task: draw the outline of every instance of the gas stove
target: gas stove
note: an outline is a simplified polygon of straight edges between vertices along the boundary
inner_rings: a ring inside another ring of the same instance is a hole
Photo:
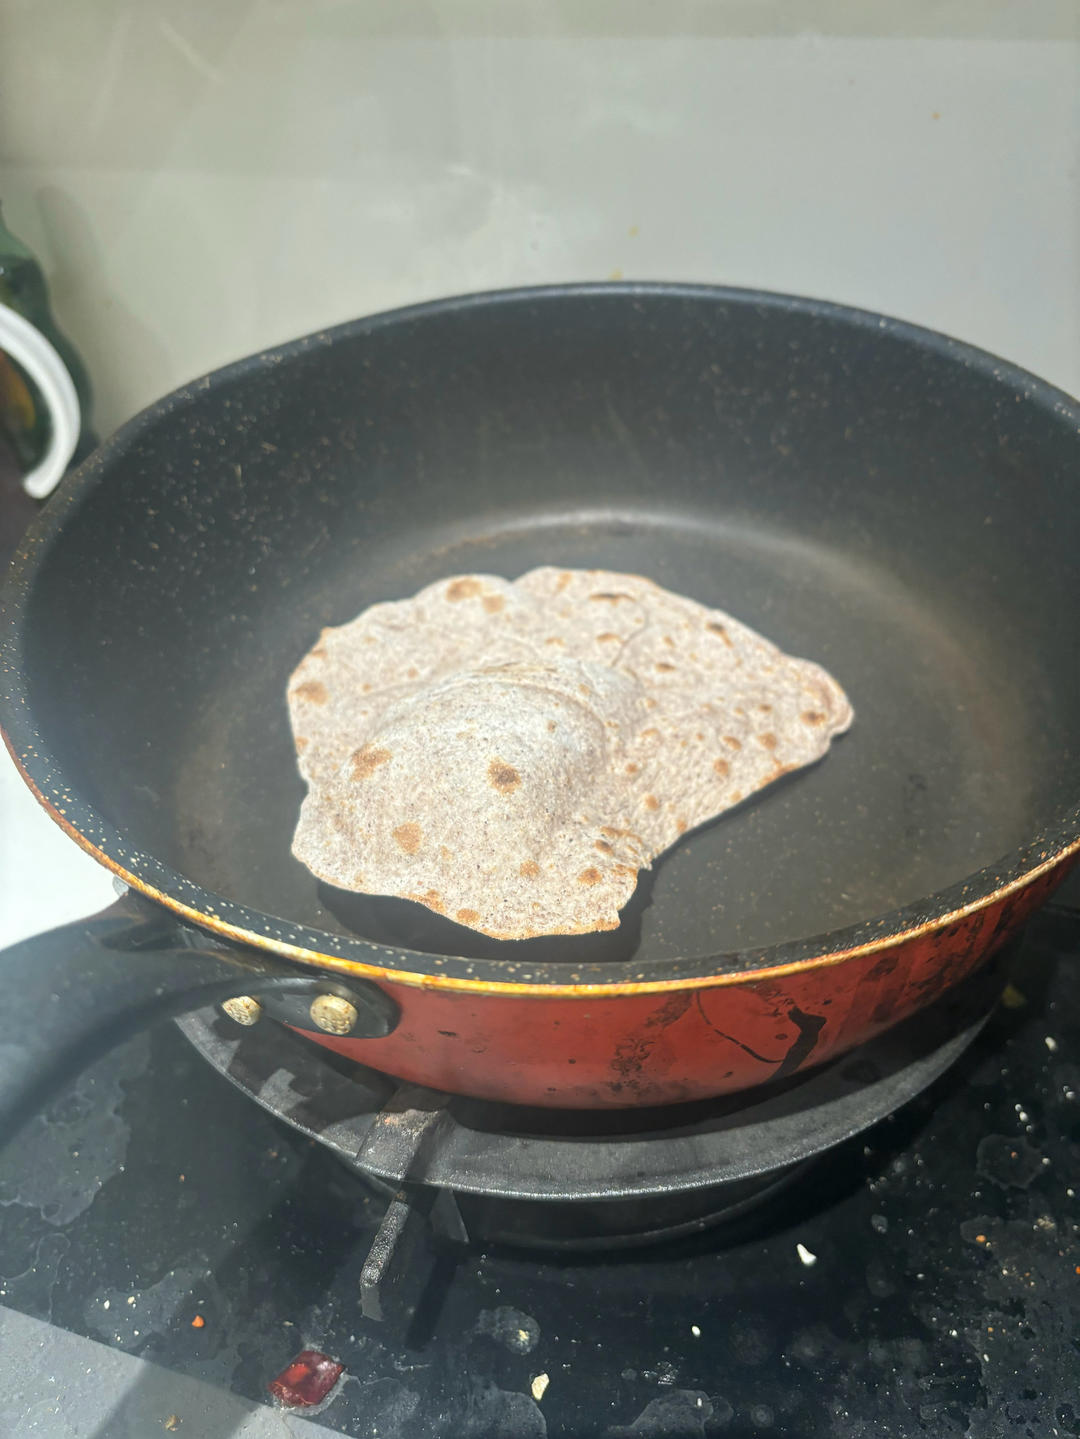
[[[7,1364],[35,1362],[5,1376],[3,1433],[150,1434],[162,1426],[189,1435],[282,1433],[266,1387],[301,1350],[317,1350],[345,1368],[323,1405],[288,1431],[380,1436],[587,1436],[1042,1435],[1080,1433],[1076,1335],[1080,1304],[1080,1065],[1080,918],[1060,906],[1040,914],[982,983],[835,1065],[742,1101],[603,1119],[487,1106],[405,1087],[337,1061],[271,1023],[248,1030],[209,1010],[140,1038],[97,1065],[0,1160],[0,1294]],[[100,1408],[99,1426],[75,1427]]]

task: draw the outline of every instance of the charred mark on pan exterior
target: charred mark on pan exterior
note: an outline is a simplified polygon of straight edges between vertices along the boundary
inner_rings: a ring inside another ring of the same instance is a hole
[[[611,1069],[619,1077],[609,1086],[617,1094],[627,1087],[636,1090],[642,1087],[641,1072],[653,1048],[665,1030],[682,1018],[690,1007],[693,997],[692,992],[680,991],[672,996],[648,1016],[636,1031],[627,1036],[618,1043],[611,1064]]]
[[[694,992],[695,1003],[701,1018],[712,1031],[726,1041],[732,1043],[759,1062],[772,1065],[781,1063],[782,1061],[762,1055],[741,1041],[721,1030],[709,1017],[705,1011],[700,992]]]
[[[820,1034],[826,1023],[826,1016],[807,1014],[792,1003],[789,1012],[789,1018],[798,1030],[797,1035],[777,1069],[774,1077],[779,1078],[793,1073],[803,1065],[815,1048]]]

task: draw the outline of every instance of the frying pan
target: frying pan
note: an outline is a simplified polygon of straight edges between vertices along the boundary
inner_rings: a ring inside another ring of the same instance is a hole
[[[14,760],[56,821],[131,887],[114,911],[6,952],[3,978],[39,999],[34,1034],[0,1032],[0,1051],[12,1055],[5,1112],[11,1124],[99,1044],[158,1014],[241,994],[240,1017],[274,1016],[353,1059],[409,1081],[511,1103],[587,1108],[668,1104],[758,1085],[831,1058],[926,1005],[978,965],[1064,875],[1080,844],[1080,668],[1077,664],[1080,406],[1039,380],[970,347],[900,322],[820,302],[726,289],[628,284],[503,292],[427,304],[339,327],[241,362],[177,391],[144,412],[89,458],[29,532],[6,583],[0,718]],[[857,724],[820,765],[789,778],[685,840],[645,875],[616,932],[500,944],[407,903],[327,888],[289,855],[302,790],[287,723],[284,682],[321,629],[450,574],[481,571],[513,577],[541,563],[632,571],[738,616],[790,652],[825,664],[853,699]]]

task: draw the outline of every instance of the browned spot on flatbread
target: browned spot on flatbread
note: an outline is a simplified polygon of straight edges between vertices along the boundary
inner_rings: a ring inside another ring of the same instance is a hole
[[[323,706],[327,701],[329,695],[326,687],[321,681],[309,681],[299,684],[292,692],[292,696],[296,699]]]
[[[324,644],[318,643],[309,653],[309,657],[313,658],[322,659],[327,657],[328,652]]]
[[[571,583],[573,576],[571,572],[562,571],[556,583],[556,592],[561,593]]]
[[[631,775],[635,774],[639,771],[640,767],[637,763],[631,761],[627,763],[625,767],[626,773]]]
[[[645,794],[643,802],[646,808],[655,812],[659,807],[659,801],[653,794]]]
[[[604,602],[616,605],[622,601],[633,602],[633,596],[622,592],[595,592],[589,596],[589,600],[595,602]]]
[[[456,917],[459,922],[465,925],[470,925],[475,923],[479,918],[478,912],[469,908],[461,908],[456,913]]]
[[[597,850],[605,854],[611,854],[613,851],[613,847],[607,840],[597,840],[594,846]]]
[[[496,614],[504,608],[505,604],[505,600],[504,596],[497,594],[490,594],[483,597],[482,603],[484,610],[489,614]]]
[[[445,598],[450,602],[456,602],[475,597],[483,592],[483,584],[474,577],[463,577],[454,580],[446,587]]]
[[[613,632],[603,632],[596,637],[598,643],[620,642],[621,638],[619,635]]]
[[[301,736],[297,736],[294,742],[296,750],[299,753],[306,749],[310,741],[305,737]]]
[[[724,736],[724,743],[734,750],[741,750],[742,746],[741,742],[736,736]]]
[[[377,768],[391,759],[391,751],[385,748],[366,745],[354,753],[351,760],[351,770],[353,778],[357,780],[367,779]]]
[[[713,768],[716,773],[722,777],[726,777],[730,772],[730,766],[727,760],[719,758],[713,761]]]
[[[497,758],[492,758],[488,768],[488,778],[493,787],[505,794],[511,793],[518,788],[521,782],[521,777],[517,769],[511,765]]]
[[[680,817],[677,820],[677,832],[681,834],[685,833],[688,826],[687,822],[684,818]]]
[[[759,703],[757,707],[758,711],[763,714],[767,714],[772,712],[772,705],[767,703]]]
[[[554,732],[557,728],[557,723],[553,720],[549,720],[547,723],[547,730],[550,732]]]
[[[405,673],[408,679],[415,679],[419,677],[419,669],[415,666],[409,666]]]
[[[590,886],[597,884],[601,881],[602,876],[599,870],[591,866],[581,872],[577,877],[579,883]]]
[[[655,667],[658,671],[665,672],[673,672],[676,667],[671,663],[664,661],[660,661],[656,663]]]
[[[445,913],[445,905],[439,892],[433,889],[430,889],[422,895],[415,896],[413,897],[430,909],[438,913]]]
[[[802,722],[815,727],[822,725],[825,721],[826,716],[822,712],[813,710],[803,711],[801,715]]]
[[[767,749],[772,750],[776,749],[778,742],[776,734],[770,731],[759,735],[758,740],[761,745]]]
[[[660,731],[654,727],[650,727],[641,731],[641,738],[660,738]]]
[[[706,629],[720,638],[728,648],[732,648],[732,642],[725,627],[721,624],[711,621],[706,623]]]
[[[422,832],[419,824],[412,822],[406,822],[396,827],[392,832],[394,840],[401,850],[410,855],[417,853],[422,843]]]
[[[565,647],[565,642],[561,636],[550,636],[545,639],[545,645]]]
[[[529,860],[522,863],[519,868],[519,873],[522,877],[529,878],[535,878],[539,877],[541,870],[537,862],[533,860]]]

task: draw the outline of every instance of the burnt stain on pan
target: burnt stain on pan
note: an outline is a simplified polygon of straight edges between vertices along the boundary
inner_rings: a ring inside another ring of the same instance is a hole
[[[643,1077],[651,1052],[663,1033],[683,1016],[691,1006],[694,997],[692,992],[683,991],[673,995],[655,1010],[650,1013],[641,1025],[618,1042],[611,1064],[611,1070],[618,1077],[608,1084],[613,1093],[620,1094],[626,1089],[636,1091],[648,1086],[648,1080]]]
[[[827,1021],[825,1016],[806,1013],[792,1003],[788,1016],[797,1029],[797,1035],[776,1070],[775,1077],[780,1078],[791,1074],[802,1067],[809,1059],[817,1045],[818,1039]]]

